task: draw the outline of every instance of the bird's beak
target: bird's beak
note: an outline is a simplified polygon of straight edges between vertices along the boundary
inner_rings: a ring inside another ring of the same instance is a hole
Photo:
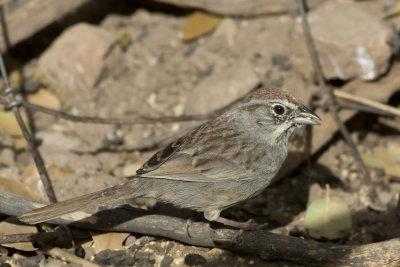
[[[305,106],[301,104],[300,105],[299,110],[297,115],[295,119],[295,123],[297,124],[314,125],[319,125],[321,120],[317,115]]]

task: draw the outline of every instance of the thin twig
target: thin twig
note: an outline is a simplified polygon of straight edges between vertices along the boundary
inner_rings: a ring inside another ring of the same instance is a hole
[[[309,54],[311,58],[314,70],[316,73],[319,85],[322,93],[327,95],[329,102],[329,110],[339,128],[342,135],[349,147],[357,164],[360,176],[363,180],[363,185],[360,189],[362,196],[366,196],[366,204],[371,208],[378,210],[385,210],[375,190],[366,166],[361,158],[356,146],[343,122],[341,120],[338,113],[339,109],[333,90],[327,87],[323,75],[322,70],[317,51],[314,45],[306,14],[304,0],[298,0],[298,4],[302,21],[303,28]]]
[[[340,99],[349,101],[364,105],[364,106],[371,107],[385,114],[393,116],[399,116],[400,118],[400,109],[375,101],[365,98],[347,93],[343,91],[339,90],[334,90],[334,96],[335,96]]]
[[[6,99],[7,97],[9,107],[13,112],[21,129],[22,133],[28,144],[34,160],[35,164],[37,168],[42,182],[48,197],[51,202],[58,202],[50,182],[50,179],[41,156],[35,145],[34,141],[25,124],[20,113],[19,107],[21,102],[17,97],[15,91],[10,85],[2,56],[0,52],[0,69],[3,80],[5,87]]]
[[[344,100],[340,99],[337,100],[339,100],[338,104],[340,105],[340,108],[349,109],[367,113],[375,114],[381,116],[391,116],[391,115],[387,113],[365,105],[357,103]]]
[[[46,114],[61,118],[67,120],[77,122],[89,123],[102,124],[145,124],[164,123],[168,123],[190,121],[195,121],[208,120],[212,118],[217,116],[223,112],[219,110],[211,113],[199,115],[190,115],[174,116],[170,116],[154,118],[148,117],[126,118],[105,118],[85,116],[77,116],[69,114],[64,112],[52,110],[44,107],[33,104],[23,99],[23,105],[28,108],[34,111],[38,111]]]
[[[52,232],[48,232],[28,233],[20,234],[0,235],[0,244],[10,243],[33,242],[42,242],[47,244],[55,242],[66,244],[67,243],[71,243],[71,240],[66,240],[64,235],[60,229],[64,228],[58,228]],[[72,229],[71,231],[73,240],[89,238],[92,237],[88,231],[79,229]]]
[[[1,235],[0,238],[0,244],[14,243],[29,242],[36,242],[40,241],[47,242],[52,241],[57,239],[57,234],[53,232],[40,232],[38,233],[31,233],[17,234]]]

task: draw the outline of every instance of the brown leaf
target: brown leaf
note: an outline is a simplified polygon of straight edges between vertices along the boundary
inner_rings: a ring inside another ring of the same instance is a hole
[[[185,41],[190,41],[212,32],[217,26],[220,23],[221,19],[220,17],[208,14],[200,11],[196,11],[189,17],[182,31],[183,35],[182,39]]]
[[[13,179],[9,179],[1,177],[0,178],[0,190],[6,191],[14,194],[33,199],[38,200],[43,200],[42,195],[41,195],[39,190],[33,188],[33,190],[26,184],[22,182]]]
[[[29,101],[34,104],[54,110],[60,110],[61,108],[61,104],[57,97],[53,94],[47,90],[44,89],[40,89],[35,93],[28,96]]]
[[[3,133],[8,134],[14,136],[22,136],[22,132],[16,119],[12,111],[0,111],[0,133]],[[21,114],[25,123],[26,125],[26,116],[23,114]]]
[[[129,233],[119,233],[112,232],[108,233],[103,233],[99,234],[91,233],[92,234],[92,238],[94,242],[94,246],[96,254],[102,251],[107,249],[114,250],[123,250],[123,243],[126,238],[131,234]]]
[[[33,233],[37,233],[37,228],[34,226],[21,224],[16,218],[10,217],[0,223],[0,235],[20,234]],[[24,251],[35,251],[36,249],[32,244],[31,242],[25,242],[21,243],[9,243],[1,244],[2,246],[9,247]]]

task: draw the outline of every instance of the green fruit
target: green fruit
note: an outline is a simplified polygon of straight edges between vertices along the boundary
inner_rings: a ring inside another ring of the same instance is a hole
[[[330,198],[326,199],[318,199],[312,202],[308,207],[306,211],[305,218],[305,225],[309,232],[310,236],[317,239],[324,238],[332,240],[338,239],[346,236],[352,225],[351,216],[350,211],[346,203],[341,200],[337,198]]]

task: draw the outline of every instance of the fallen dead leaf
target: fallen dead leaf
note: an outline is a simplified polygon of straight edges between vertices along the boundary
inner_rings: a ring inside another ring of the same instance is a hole
[[[32,103],[49,109],[56,110],[60,110],[61,108],[61,104],[58,98],[53,94],[47,90],[43,89],[40,89],[35,93],[28,96],[28,100]]]
[[[361,153],[361,155],[366,164],[372,167],[384,169],[386,175],[392,178],[400,178],[400,144],[393,142],[389,142],[387,147],[378,146],[374,148],[372,154]]]
[[[100,233],[102,234],[90,233],[92,234],[92,238],[94,242],[94,246],[95,252],[96,254],[102,251],[107,249],[114,250],[123,250],[123,243],[126,238],[131,234],[129,233],[120,233],[110,232],[108,233]]]
[[[196,11],[189,17],[182,31],[183,35],[182,39],[185,41],[190,41],[212,32],[222,20],[221,17],[216,16],[205,13],[204,12]]]
[[[8,134],[12,136],[16,136],[18,137],[22,136],[22,132],[16,119],[13,112],[11,111],[0,111],[0,132],[3,133]],[[23,119],[26,125],[26,118],[25,114],[21,114]]]
[[[5,177],[0,177],[0,190],[6,191],[14,194],[33,199],[38,200],[43,200],[42,196],[38,190],[31,190],[31,188],[26,184],[22,182],[13,179],[3,178]]]
[[[37,195],[41,196],[41,200],[47,200],[46,195],[44,191],[43,185],[36,167],[34,164],[31,164],[25,167],[24,168],[20,178],[22,178],[25,185],[33,192]]]
[[[36,233],[38,232],[36,227],[35,226],[22,224],[17,219],[12,217],[8,217],[7,219],[3,220],[0,224],[0,235],[21,234],[32,233]],[[1,244],[2,246],[9,247],[24,251],[35,251],[36,249],[32,244],[31,242],[25,242],[21,243],[5,243]]]

